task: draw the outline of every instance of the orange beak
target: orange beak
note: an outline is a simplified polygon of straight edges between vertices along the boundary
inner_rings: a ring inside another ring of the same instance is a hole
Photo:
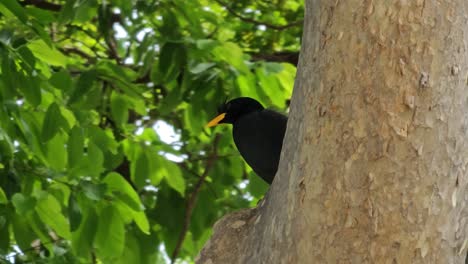
[[[206,126],[207,127],[212,127],[218,125],[219,123],[220,122],[225,118],[226,114],[227,113],[221,113],[210,121],[209,122]]]

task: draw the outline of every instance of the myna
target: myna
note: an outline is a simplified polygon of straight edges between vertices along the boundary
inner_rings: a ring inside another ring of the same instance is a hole
[[[266,109],[257,100],[247,97],[241,97],[222,104],[218,109],[218,115],[207,124],[208,127],[212,127],[222,123],[233,124],[233,136],[235,144],[241,155],[257,175],[269,184],[271,184],[277,171],[283,140],[285,133],[287,121],[287,117],[280,113]]]

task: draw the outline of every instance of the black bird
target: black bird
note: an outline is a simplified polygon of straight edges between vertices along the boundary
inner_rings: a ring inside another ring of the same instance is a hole
[[[266,109],[256,100],[248,97],[241,97],[222,104],[218,109],[218,115],[206,125],[212,127],[222,123],[233,124],[233,137],[237,148],[244,159],[248,163],[255,173],[268,183],[271,184],[277,171],[284,136],[287,122],[287,116],[274,111]]]

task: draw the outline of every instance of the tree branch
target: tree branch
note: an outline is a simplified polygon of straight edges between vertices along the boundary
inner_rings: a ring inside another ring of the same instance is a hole
[[[200,177],[187,201],[186,209],[185,213],[183,226],[176,245],[171,257],[171,263],[174,263],[179,253],[183,243],[186,235],[190,226],[191,218],[197,199],[197,197],[205,180],[209,173],[214,163],[217,158],[217,147],[219,142],[221,138],[220,134],[217,134],[213,142],[213,151],[210,157],[207,161],[205,169],[203,173]]]
[[[22,6],[33,6],[40,9],[52,11],[56,12],[60,12],[62,7],[62,5],[45,1],[43,0],[24,0],[19,2]],[[120,14],[116,13],[112,13],[110,19],[111,23],[118,23],[123,24],[123,20]]]
[[[243,21],[249,23],[257,25],[262,25],[268,28],[276,30],[282,30],[297,26],[303,24],[303,20],[299,20],[285,25],[281,25],[273,24],[266,22],[256,20],[252,18],[242,16],[242,15],[238,13],[232,8],[225,3],[220,0],[215,0],[218,4],[225,8],[229,13]]]
[[[26,6],[31,5],[41,9],[57,12],[61,11],[62,6],[58,4],[47,2],[43,0],[26,0],[19,2],[22,6]]]
[[[296,66],[298,65],[299,52],[292,52],[285,51],[281,52],[277,52],[269,54],[253,53],[249,54],[252,56],[252,61],[259,61],[280,62],[287,62]]]

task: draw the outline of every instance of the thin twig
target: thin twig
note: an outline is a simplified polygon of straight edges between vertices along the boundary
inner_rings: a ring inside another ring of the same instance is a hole
[[[61,238],[56,239],[58,240],[52,240],[44,242],[43,242],[39,240],[40,244],[39,244],[35,246],[32,245],[32,246],[23,250],[24,249],[20,249],[20,252],[13,252],[7,256],[10,258],[14,258],[16,255],[23,254],[24,254],[28,252],[39,250],[44,246],[47,245],[58,243],[64,240]],[[0,259],[3,259],[8,260],[2,256],[1,257]]]
[[[281,25],[273,24],[266,22],[256,20],[252,18],[241,16],[243,15],[239,14],[232,8],[225,3],[220,0],[215,0],[218,4],[225,8],[230,13],[234,16],[245,22],[250,23],[257,25],[262,25],[268,28],[276,30],[282,30],[301,25],[303,24],[303,20],[299,20],[285,25]]]
[[[60,48],[60,49],[65,55],[75,54],[83,58],[89,63],[91,64],[95,62],[95,58],[78,48],[74,47],[67,47],[63,48]]]
[[[200,156],[202,157],[197,157],[188,159],[189,162],[193,162],[207,160],[211,158],[212,157]],[[217,158],[224,158],[235,157],[241,155],[238,153],[230,153],[232,154],[218,155]]]
[[[217,158],[217,147],[219,142],[221,138],[220,134],[217,134],[213,142],[213,151],[206,163],[205,169],[203,173],[200,177],[188,199],[187,202],[183,226],[178,240],[175,248],[172,254],[171,263],[174,263],[180,251],[185,238],[190,226],[191,218],[197,199],[197,197],[205,180],[209,173],[214,163]]]
[[[199,179],[202,177],[196,173],[188,168],[187,164],[183,162],[184,163],[178,163],[179,167],[183,169],[185,171],[191,174]],[[206,185],[211,192],[215,198],[216,199],[218,199],[218,197],[215,191],[212,187],[210,182],[207,182],[207,185]],[[189,159],[188,162],[190,162]],[[219,156],[218,157],[219,159]]]
[[[108,52],[108,56],[112,59],[114,59],[117,64],[120,65],[121,65],[121,58],[120,58],[117,50],[117,46],[116,41],[113,37],[114,36],[110,36],[107,38],[106,36],[105,39],[106,43],[109,49]]]

